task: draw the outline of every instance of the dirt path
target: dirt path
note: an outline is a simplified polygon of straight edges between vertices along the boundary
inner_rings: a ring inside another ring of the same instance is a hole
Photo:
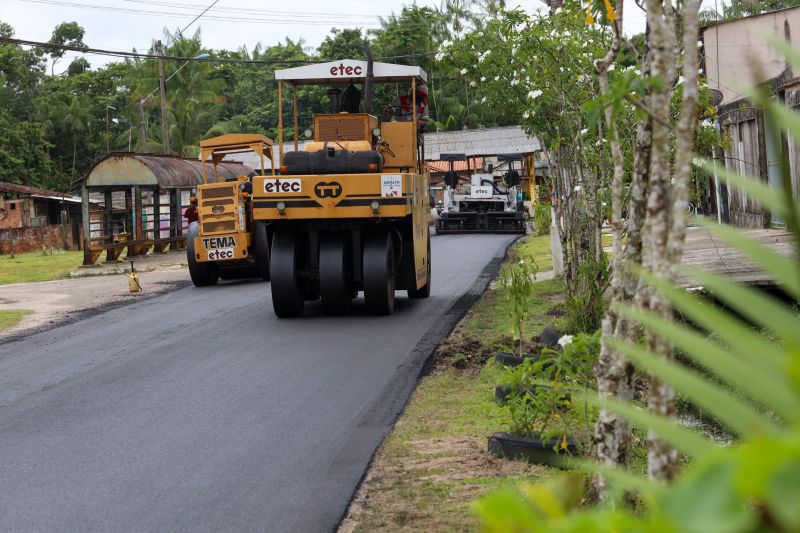
[[[190,283],[188,269],[180,265],[171,264],[157,267],[153,271],[140,273],[139,277],[142,293],[129,293],[127,275],[107,275],[58,280],[43,282],[0,285],[0,310],[26,309],[34,312],[25,316],[18,325],[0,332],[0,343],[11,340],[117,306],[144,299],[173,290]]]

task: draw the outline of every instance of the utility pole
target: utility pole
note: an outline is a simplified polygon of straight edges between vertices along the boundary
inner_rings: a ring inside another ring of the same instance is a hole
[[[146,150],[146,136],[145,123],[144,104],[145,100],[141,97],[138,102],[139,109],[140,115],[140,142],[139,140],[140,148],[140,152],[144,153]]]
[[[163,59],[164,52],[162,43],[159,39],[156,44],[156,48],[159,56],[158,64],[159,68],[160,104],[161,110],[162,125],[163,153],[168,155],[170,152],[169,133],[169,127],[167,113],[166,88]]]

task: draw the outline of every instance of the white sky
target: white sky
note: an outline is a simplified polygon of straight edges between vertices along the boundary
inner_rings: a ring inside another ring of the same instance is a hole
[[[0,0],[0,19],[14,27],[17,38],[38,41],[48,41],[55,26],[64,21],[77,21],[86,31],[84,41],[89,47],[125,51],[135,48],[142,52],[147,51],[152,41],[162,37],[164,26],[173,31],[186,26],[214,0]],[[308,47],[316,48],[332,28],[359,27],[365,29],[380,27],[378,17],[398,12],[410,1],[398,0],[340,0],[336,3],[325,0],[295,0],[288,2],[245,0],[221,0],[186,31],[190,35],[200,26],[204,47],[234,50],[245,44],[251,50],[259,41],[268,46],[283,41],[286,37],[296,40],[302,38]],[[645,16],[631,0],[626,0],[625,33],[635,34],[643,31]],[[520,5],[527,12],[546,5],[540,0],[510,0],[506,6]],[[114,59],[107,56],[86,55],[94,68]],[[62,71],[77,54],[69,53],[56,67]],[[417,4],[431,6],[440,4],[440,0],[417,0]],[[704,0],[703,7],[713,7],[716,0]]]

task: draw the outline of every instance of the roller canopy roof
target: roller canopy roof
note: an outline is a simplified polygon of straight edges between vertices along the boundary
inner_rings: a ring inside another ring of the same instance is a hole
[[[275,79],[286,81],[295,85],[330,84],[341,84],[360,83],[366,78],[368,61],[360,60],[345,59],[329,62],[275,71]],[[427,81],[427,74],[419,66],[413,66],[373,62],[373,83],[398,82],[407,81],[414,76],[419,84]]]

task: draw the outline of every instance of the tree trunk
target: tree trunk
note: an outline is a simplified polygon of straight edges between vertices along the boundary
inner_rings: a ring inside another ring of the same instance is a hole
[[[611,303],[630,302],[633,297],[624,291],[625,259],[623,252],[623,213],[625,162],[623,152],[611,107],[607,106],[604,111],[605,122],[611,146],[613,165],[611,229],[613,237],[611,276]],[[601,322],[601,351],[595,371],[597,379],[598,393],[601,398],[607,397],[628,401],[632,398],[632,386],[633,368],[629,361],[610,347],[608,341],[613,338],[629,338],[623,334],[624,322],[609,308]],[[632,427],[625,419],[606,409],[601,409],[595,428],[593,443],[597,460],[606,466],[628,465],[630,460]],[[609,89],[608,70],[616,59],[621,47],[621,31],[623,19],[623,4],[618,3],[614,38],[606,56],[595,64],[599,76],[601,92],[605,94]],[[601,476],[595,476],[592,481],[594,498],[603,499],[606,491],[605,479]]]

